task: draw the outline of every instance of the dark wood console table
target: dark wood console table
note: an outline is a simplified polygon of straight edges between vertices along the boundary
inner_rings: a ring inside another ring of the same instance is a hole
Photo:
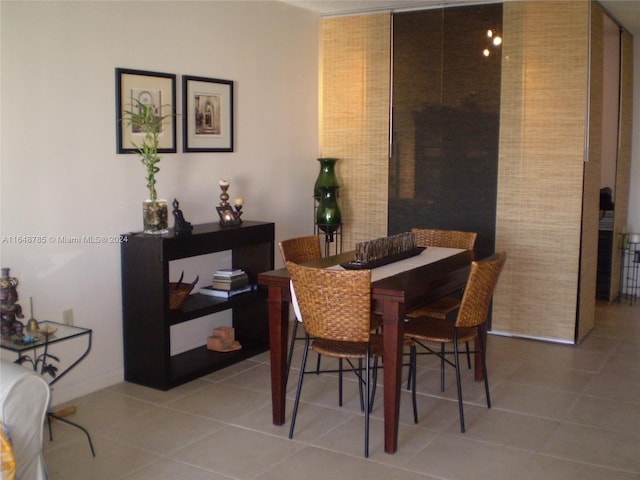
[[[274,223],[245,221],[240,225],[223,227],[216,223],[195,225],[191,235],[176,236],[172,229],[166,235],[154,235],[139,233],[126,234],[121,246],[123,323],[125,380],[161,390],[166,390],[268,350],[268,313],[265,289],[226,299],[217,298],[196,293],[189,296],[179,310],[169,310],[169,261],[227,250],[232,252],[232,268],[244,269],[248,274],[251,283],[257,283],[258,274],[274,268]],[[170,355],[171,336],[169,327],[227,309],[231,309],[236,338],[243,345],[240,350],[222,353],[208,350],[205,345],[176,355]],[[203,273],[213,275],[214,271]]]

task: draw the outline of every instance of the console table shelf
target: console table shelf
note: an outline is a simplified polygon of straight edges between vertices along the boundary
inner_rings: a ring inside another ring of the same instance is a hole
[[[191,294],[179,310],[169,310],[169,262],[175,260],[228,250],[232,253],[232,267],[246,270],[251,283],[257,283],[257,274],[274,269],[274,223],[246,221],[236,226],[223,227],[216,223],[195,225],[191,235],[177,236],[172,231],[165,235],[151,235],[139,233],[126,234],[121,247],[125,380],[161,390],[169,389],[265,351],[269,349],[268,318],[266,293],[263,289],[225,299],[199,294]],[[230,309],[236,338],[242,346],[240,350],[222,353],[209,350],[204,346],[171,356],[171,334],[169,327]]]

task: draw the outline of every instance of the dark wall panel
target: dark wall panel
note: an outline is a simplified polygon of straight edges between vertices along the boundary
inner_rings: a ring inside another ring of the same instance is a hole
[[[418,227],[469,230],[479,232],[477,249],[493,249],[495,244],[495,223],[499,128],[501,62],[501,47],[493,45],[486,32],[490,30],[501,36],[502,18],[502,4],[485,5],[395,14],[393,20],[393,141],[389,190],[389,235]],[[485,48],[489,49],[489,57],[482,55]]]

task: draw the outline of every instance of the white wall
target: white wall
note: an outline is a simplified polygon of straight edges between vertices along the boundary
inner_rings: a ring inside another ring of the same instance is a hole
[[[180,74],[229,79],[235,82],[236,148],[234,153],[163,154],[158,177],[158,194],[170,200],[177,196],[186,218],[193,223],[215,222],[219,191],[217,180],[223,177],[231,181],[230,195],[245,197],[245,219],[275,221],[277,239],[313,232],[311,189],[318,169],[318,62],[319,16],[279,2],[264,1],[88,2],[47,1],[43,2],[1,2],[1,252],[0,264],[20,280],[20,303],[28,316],[29,297],[33,297],[36,319],[61,321],[63,310],[74,309],[76,324],[94,329],[92,353],[54,389],[53,405],[123,380],[119,244],[62,244],[48,240],[59,235],[113,235],[142,229],[141,204],[146,195],[143,167],[136,156],[115,154],[115,67],[122,67],[178,74],[178,107],[181,103]],[[45,244],[14,243],[27,235],[44,236]],[[58,352],[64,358],[73,356],[76,346],[60,344]],[[183,132],[178,125],[178,151]],[[3,358],[16,358],[3,350]]]

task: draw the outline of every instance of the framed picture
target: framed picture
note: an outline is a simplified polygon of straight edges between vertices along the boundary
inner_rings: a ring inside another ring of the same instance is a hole
[[[220,219],[220,224],[224,226],[233,225],[238,225],[241,223],[241,219],[239,217],[236,213],[231,205],[224,206],[217,206],[216,208],[218,212]]]
[[[134,111],[140,105],[153,105],[154,113],[158,116],[165,116],[162,126],[162,131],[159,137],[159,153],[176,153],[176,74],[171,74],[120,68],[116,68],[116,123],[117,153],[138,153],[134,145],[142,143],[145,132],[122,120],[124,111]]]
[[[232,152],[234,148],[233,139],[233,82],[228,80],[189,76],[184,75],[182,83],[183,103],[183,152]]]

